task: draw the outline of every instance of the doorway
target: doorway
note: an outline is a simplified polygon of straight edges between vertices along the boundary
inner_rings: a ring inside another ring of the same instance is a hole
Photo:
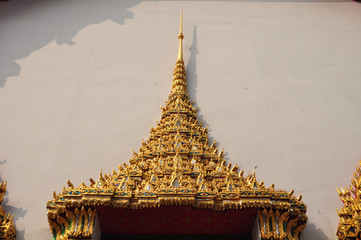
[[[257,209],[215,211],[208,209],[203,209],[186,206],[162,206],[158,208],[152,208],[132,209],[101,207],[97,208],[97,212],[99,224],[101,240],[118,240],[122,239],[131,240],[225,240],[251,240],[257,214]]]

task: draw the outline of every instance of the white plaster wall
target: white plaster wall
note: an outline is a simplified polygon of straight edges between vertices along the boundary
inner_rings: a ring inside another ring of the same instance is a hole
[[[14,214],[19,240],[43,240],[51,238],[46,215],[46,202],[51,199],[53,190],[60,191],[69,177],[76,186],[92,177],[97,178],[101,169],[109,171],[130,158],[132,148],[137,150],[142,138],[146,138],[154,120],[160,118],[160,108],[170,91],[172,74],[176,58],[179,12],[184,10],[185,56],[191,97],[200,108],[199,116],[210,127],[210,139],[217,139],[219,148],[224,148],[230,162],[239,164],[246,173],[255,168],[259,180],[264,180],[267,186],[274,182],[277,188],[289,190],[294,188],[308,206],[309,221],[302,240],[334,239],[338,220],[336,209],[342,206],[335,189],[336,186],[348,186],[355,168],[361,157],[361,4],[350,1],[280,1],[230,1],[72,0],[11,0],[0,3],[0,178],[8,181],[8,193],[2,206]]]

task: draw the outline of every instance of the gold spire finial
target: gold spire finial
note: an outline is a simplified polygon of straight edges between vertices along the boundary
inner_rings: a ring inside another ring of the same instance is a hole
[[[168,98],[173,98],[175,95],[180,96],[184,96],[182,97],[188,98],[186,78],[185,68],[183,58],[183,47],[182,40],[184,39],[183,30],[183,13],[181,10],[180,21],[180,33],[178,37],[179,41],[179,47],[178,56],[175,69],[173,75],[173,80],[171,94]]]
[[[183,51],[182,40],[184,39],[183,30],[183,13],[181,10],[180,19],[180,33],[178,37],[179,41],[179,47],[178,56],[178,60],[183,60]]]

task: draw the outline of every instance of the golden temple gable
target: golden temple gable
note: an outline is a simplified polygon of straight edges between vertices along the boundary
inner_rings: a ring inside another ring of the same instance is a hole
[[[157,208],[168,205],[202,208],[219,211],[250,209],[255,209],[257,213],[260,234],[262,239],[298,239],[307,222],[306,206],[301,200],[301,196],[297,197],[293,196],[293,190],[289,192],[282,190],[275,189],[274,185],[266,187],[263,181],[258,181],[254,172],[245,176],[243,170],[239,170],[239,166],[226,163],[223,152],[218,150],[215,142],[209,142],[207,128],[197,119],[197,109],[194,108],[187,91],[186,73],[183,57],[183,34],[181,21],[181,28],[179,36],[179,50],[173,77],[171,92],[162,110],[161,118],[150,131],[149,138],[142,142],[139,152],[134,152],[128,164],[121,165],[115,170],[108,174],[100,173],[99,179],[94,180],[90,177],[90,184],[83,183],[76,187],[68,180],[68,186],[60,193],[54,193],[54,198],[47,203],[49,224],[55,240],[78,239],[91,239],[93,234],[95,217],[97,208],[101,206],[112,208],[138,209],[149,208]]]

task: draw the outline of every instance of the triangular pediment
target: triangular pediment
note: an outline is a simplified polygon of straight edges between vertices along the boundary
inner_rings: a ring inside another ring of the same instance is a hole
[[[79,217],[85,216],[86,221],[91,221],[96,207],[101,206],[116,208],[136,209],[169,205],[183,205],[222,211],[229,209],[257,209],[260,220],[261,232],[264,239],[282,239],[286,236],[290,239],[297,239],[307,220],[305,204],[293,195],[293,191],[276,190],[273,185],[267,187],[256,179],[255,173],[244,175],[237,165],[227,164],[223,154],[223,150],[219,152],[216,143],[210,143],[208,137],[208,130],[198,121],[197,112],[189,98],[187,87],[183,57],[178,57],[173,77],[172,90],[162,110],[161,118],[151,130],[148,139],[144,140],[138,152],[133,151],[133,155],[127,164],[122,165],[108,174],[101,173],[98,181],[91,180],[89,185],[83,184],[76,188],[69,180],[68,187],[58,194],[54,194],[54,199],[47,203],[49,223],[57,240],[66,235],[66,239],[79,233],[79,228],[74,229],[74,222],[79,221]],[[180,52],[178,56],[181,56],[183,35],[181,32],[180,37]],[[93,229],[87,228],[82,230],[90,234]],[[80,209],[76,214],[69,209]]]

